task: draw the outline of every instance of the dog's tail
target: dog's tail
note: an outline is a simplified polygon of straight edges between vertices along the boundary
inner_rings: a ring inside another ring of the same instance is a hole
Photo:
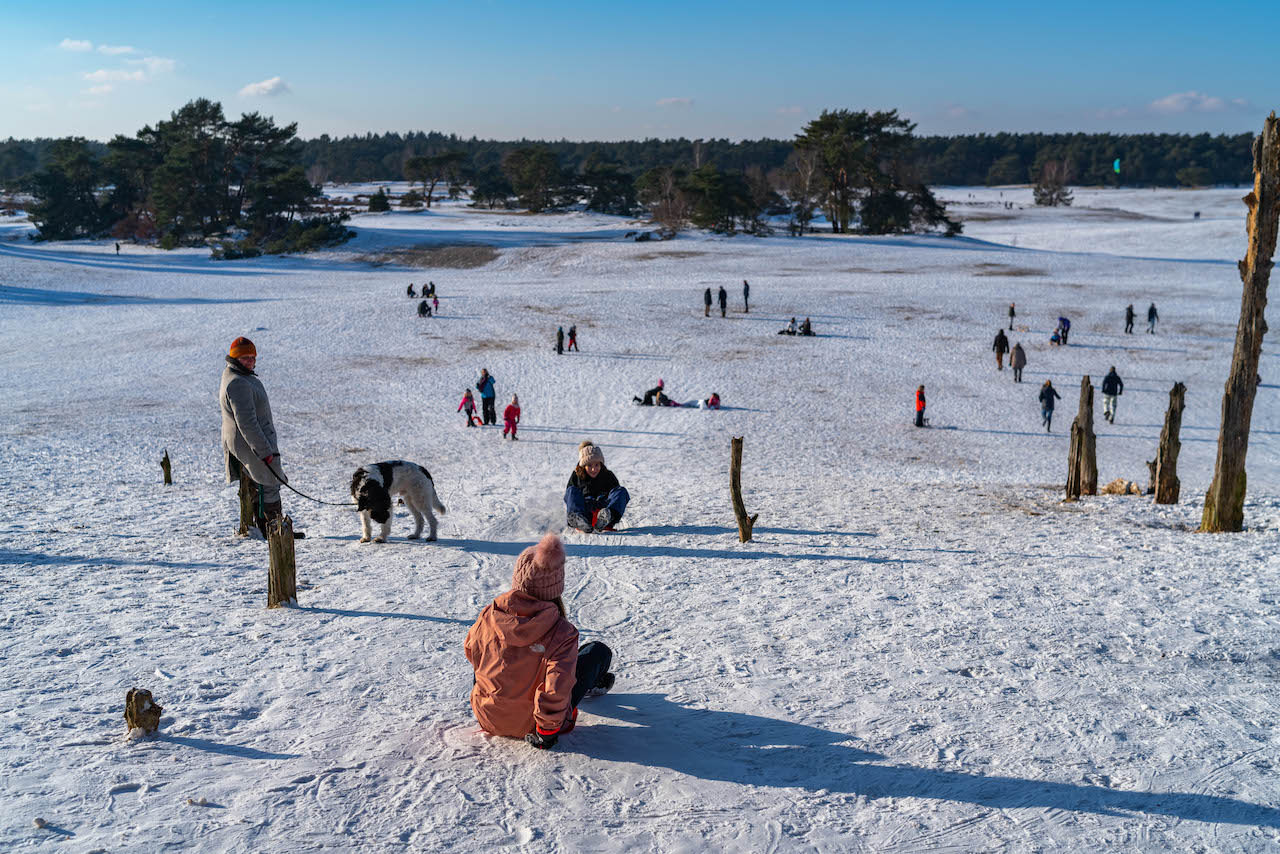
[[[433,507],[438,514],[442,515],[446,515],[447,511],[445,507],[436,494],[434,488],[431,491],[431,500]]]

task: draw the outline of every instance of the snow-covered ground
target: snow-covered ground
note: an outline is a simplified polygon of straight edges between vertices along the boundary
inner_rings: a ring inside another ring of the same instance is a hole
[[[703,851],[1274,850],[1280,841],[1280,558],[1280,346],[1267,339],[1250,450],[1245,533],[1196,535],[1238,310],[1244,191],[1079,191],[1070,210],[1033,210],[1029,190],[949,188],[940,193],[967,222],[964,238],[721,238],[690,234],[662,244],[622,240],[638,223],[586,214],[536,216],[445,207],[354,218],[358,239],[321,255],[217,263],[198,250],[168,252],[104,242],[29,244],[26,222],[0,220],[0,437],[1,849],[278,851],[353,850]],[[582,437],[596,440],[634,499],[618,534],[568,537],[567,606],[584,637],[612,645],[619,679],[613,694],[585,703],[578,728],[550,753],[479,733],[470,714],[463,636],[480,608],[508,584],[514,555],[564,518],[560,495]],[[355,515],[284,494],[307,539],[298,543],[299,608],[265,610],[266,545],[234,538],[234,492],[223,483],[215,395],[227,345],[239,334],[254,339],[293,485],[339,502],[356,465],[400,457],[427,465],[448,508],[437,543],[409,542],[403,511],[387,545],[361,545]],[[1127,383],[1115,425],[1097,421],[1100,478],[1146,481],[1172,383],[1187,383],[1179,506],[1112,495],[1059,504],[1080,377],[1115,365]],[[525,414],[518,444],[464,425],[454,407],[483,366],[496,376],[501,404],[518,391]],[[396,247],[493,245],[498,259],[473,269],[374,267],[367,259]],[[125,740],[122,701],[131,686],[150,688],[166,711],[158,738]],[[990,346],[1012,300],[1029,363],[1022,386],[995,368]],[[727,494],[729,437],[745,436],[743,485],[757,536],[739,544]],[[629,401],[661,377],[677,401],[721,393],[725,411],[640,408]],[[440,289],[441,316],[419,320],[404,287],[431,279]],[[1063,396],[1052,434],[1041,429],[1036,390],[1051,378]],[[702,317],[702,290],[728,288],[730,317]],[[583,352],[556,357],[554,331],[576,322]],[[1072,347],[1051,349],[1046,341],[1058,314],[1073,318]],[[914,388],[925,384],[932,429],[911,427]],[[790,316],[812,317],[818,338],[776,336]],[[1121,334],[1125,304],[1139,309],[1138,335]],[[161,486],[158,459],[168,449],[176,485]],[[1144,333],[1149,301],[1162,316],[1157,336]],[[742,313],[742,279],[752,282],[752,312]]]

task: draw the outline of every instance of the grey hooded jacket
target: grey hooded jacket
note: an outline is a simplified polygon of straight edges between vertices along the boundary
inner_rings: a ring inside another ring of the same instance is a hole
[[[276,486],[279,482],[265,464],[264,458],[270,455],[279,456],[279,451],[270,406],[264,386],[257,376],[231,357],[227,357],[227,364],[222,375],[219,396],[222,417],[221,437],[228,483],[235,480],[236,470],[232,463],[232,456],[246,470],[254,482],[267,486]],[[273,460],[272,468],[282,474],[278,460]]]

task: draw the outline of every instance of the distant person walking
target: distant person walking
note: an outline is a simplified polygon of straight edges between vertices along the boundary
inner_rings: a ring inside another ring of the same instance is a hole
[[[744,279],[743,284],[744,313],[749,313],[749,297],[750,289],[748,281]]]
[[[1039,398],[1042,408],[1042,422],[1046,428],[1046,432],[1051,432],[1051,423],[1056,399],[1061,399],[1060,396],[1052,386],[1050,380],[1046,380],[1043,385],[1039,394]]]
[[[558,355],[562,355],[564,352],[564,344],[565,334],[562,326],[557,328],[555,351]]]
[[[1011,302],[1008,311],[1009,324],[1008,329],[1013,332],[1014,326],[1014,320],[1016,316],[1015,303]]]
[[[475,409],[474,397],[470,388],[464,390],[464,394],[457,411],[462,411],[466,420],[466,424],[469,428],[475,426],[473,420]]]
[[[476,387],[480,392],[483,413],[482,420],[484,425],[496,425],[496,395],[494,378],[488,373],[487,369],[482,369]]]
[[[1158,313],[1154,302],[1150,304],[1147,312],[1148,330],[1147,330],[1149,334],[1154,334],[1156,325],[1158,318]]]
[[[1058,319],[1058,327],[1057,331],[1060,337],[1060,344],[1065,347],[1068,343],[1068,340],[1071,323],[1069,319],[1061,315]]]
[[[1124,332],[1127,334],[1132,334],[1136,315],[1133,304],[1129,304],[1126,308],[1125,313],[1125,325]]]
[[[1102,384],[1102,390],[1104,402],[1104,417],[1109,423],[1114,423],[1118,402],[1118,398],[1123,392],[1124,383],[1117,372],[1115,366],[1111,366],[1109,373],[1104,378]]]
[[[433,293],[432,298],[432,303],[434,311],[438,316],[439,306],[439,302],[437,297]]]
[[[1003,329],[997,331],[992,348],[996,355],[997,366],[998,370],[1003,370],[1003,357],[1010,349],[1008,340]]]
[[[915,423],[916,427],[925,427],[925,412],[927,403],[925,395],[925,387],[921,384],[917,390],[915,398],[915,406],[916,410]]]
[[[571,325],[571,326],[568,332],[568,343],[567,350],[580,352],[577,342],[577,338],[576,325]]]
[[[1020,342],[1015,344],[1010,356],[1010,365],[1013,370],[1015,383],[1022,383],[1022,371],[1026,364],[1026,354]]]
[[[722,318],[726,317],[727,303],[727,292],[723,286],[720,286],[718,294],[718,300]]]
[[[114,245],[115,247],[115,254],[118,256],[120,253],[120,245],[117,241]]]
[[[708,286],[704,293],[704,317],[709,317],[709,313],[712,305],[712,295],[711,290]]]

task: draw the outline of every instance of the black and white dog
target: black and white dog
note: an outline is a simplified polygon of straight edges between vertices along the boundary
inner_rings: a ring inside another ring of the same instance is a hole
[[[431,475],[423,466],[414,463],[398,460],[382,462],[361,467],[354,473],[351,484],[351,493],[356,502],[361,518],[362,533],[361,542],[369,542],[371,538],[371,518],[381,524],[381,532],[373,541],[381,543],[386,541],[390,533],[393,497],[401,496],[414,518],[415,529],[408,539],[417,539],[421,536],[425,517],[429,525],[428,542],[437,540],[437,520],[433,510],[444,516],[446,508],[438,499]]]

